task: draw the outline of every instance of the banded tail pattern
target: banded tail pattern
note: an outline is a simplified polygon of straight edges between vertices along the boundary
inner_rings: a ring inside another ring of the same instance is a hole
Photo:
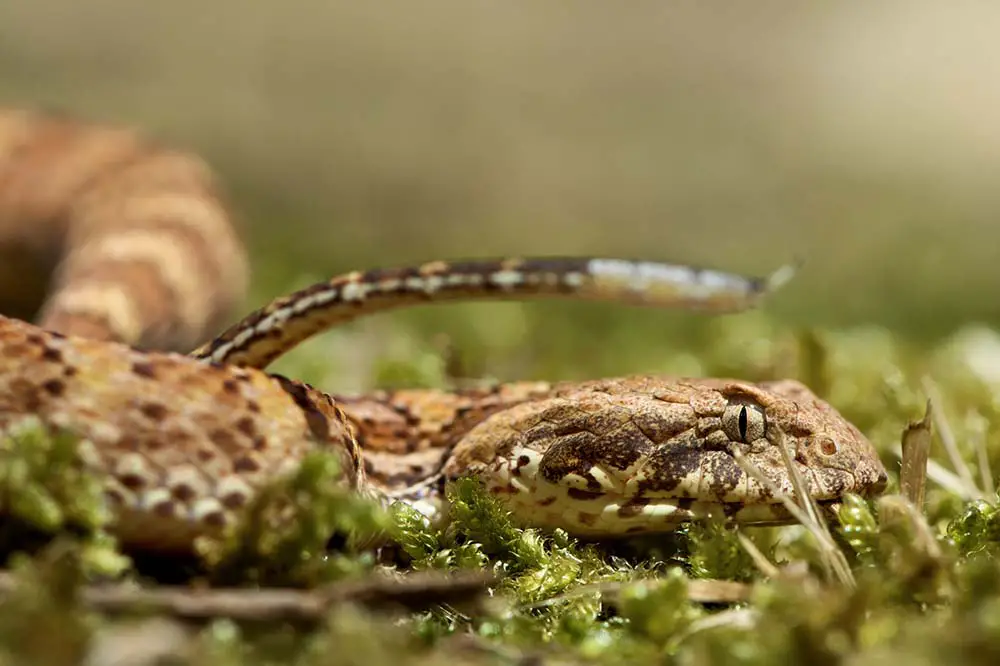
[[[248,279],[248,260],[213,170],[198,155],[158,144],[130,128],[92,123],[69,117],[26,110],[0,109],[0,312],[37,321],[41,326],[65,334],[121,342],[144,348],[188,350],[222,327],[244,297]]]
[[[795,266],[784,266],[765,279],[675,264],[597,257],[526,257],[459,261],[435,261],[416,266],[357,271],[322,281],[280,298],[254,312],[190,354],[203,360],[263,369],[274,360],[317,333],[369,314],[419,304],[468,300],[524,300],[538,298],[561,298],[615,302],[656,307],[675,307],[717,312],[731,312],[747,309],[791,278]]]

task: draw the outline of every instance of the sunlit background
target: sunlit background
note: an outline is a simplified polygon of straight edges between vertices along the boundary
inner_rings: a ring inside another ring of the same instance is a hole
[[[792,327],[882,325],[914,340],[938,339],[975,320],[1000,324],[1000,41],[1000,7],[983,4],[879,3],[558,3],[425,0],[419,3],[328,3],[294,0],[277,3],[34,0],[0,4],[0,103],[62,109],[98,120],[127,123],[200,153],[218,170],[231,193],[254,256],[253,307],[292,287],[350,269],[451,258],[513,254],[600,254],[680,261],[760,274],[796,259],[805,260],[799,277],[765,306],[768,313]],[[569,317],[584,334],[565,353],[590,349],[613,319],[644,330],[642,344],[656,344],[658,328],[692,315],[622,312],[612,306],[529,306],[520,339],[541,341],[567,327],[548,318]],[[500,305],[458,311],[503,329],[511,311]],[[433,331],[441,312],[414,319]]]

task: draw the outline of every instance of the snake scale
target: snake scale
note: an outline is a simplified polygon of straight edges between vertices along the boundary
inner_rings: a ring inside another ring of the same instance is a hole
[[[293,470],[307,452],[322,446],[340,455],[343,481],[356,491],[417,502],[435,498],[446,480],[474,474],[510,509],[517,523],[596,538],[662,531],[718,511],[735,524],[779,524],[792,521],[773,493],[793,490],[779,446],[785,446],[818,502],[835,501],[848,491],[869,496],[883,490],[887,475],[870,441],[834,409],[799,382],[643,376],[576,382],[515,382],[461,391],[405,390],[354,396],[335,395],[264,370],[271,361],[320,330],[371,313],[408,305],[465,299],[574,298],[725,312],[751,307],[788,276],[782,271],[764,280],[662,263],[593,258],[532,258],[428,263],[420,266],[349,273],[287,295],[254,312],[190,354],[176,353],[218,329],[246,288],[246,256],[211,170],[197,156],[155,144],[132,131],[24,111],[0,113],[0,308],[30,319],[32,302],[41,302],[36,324],[0,316],[0,429],[35,414],[45,424],[81,436],[81,460],[103,475],[108,500],[115,509],[114,533],[125,547],[168,553],[189,552],[195,537],[226,527],[264,483]],[[733,457],[737,450],[772,482],[766,486],[748,475]]]

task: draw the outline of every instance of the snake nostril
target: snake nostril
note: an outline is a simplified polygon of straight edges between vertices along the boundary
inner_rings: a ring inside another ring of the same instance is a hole
[[[873,485],[872,490],[873,495],[879,495],[885,490],[888,484],[888,476],[885,469],[879,469],[875,482]]]
[[[839,447],[837,443],[833,438],[827,437],[822,437],[818,443],[818,448],[821,453],[826,456],[830,456],[834,455],[839,451]]]

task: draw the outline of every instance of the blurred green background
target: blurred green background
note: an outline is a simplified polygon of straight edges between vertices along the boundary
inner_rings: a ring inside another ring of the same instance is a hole
[[[231,192],[254,255],[253,307],[297,285],[356,268],[501,254],[599,254],[679,261],[764,274],[797,257],[806,261],[797,279],[767,304],[766,311],[785,327],[883,326],[918,342],[938,339],[973,321],[998,324],[1000,209],[1000,45],[995,36],[1000,7],[983,4],[879,3],[559,3],[428,0],[418,3],[242,2],[0,2],[0,103],[58,108],[100,120],[128,123],[202,154],[216,167]],[[612,306],[535,304],[530,306],[478,305],[402,315],[433,344],[435,330],[495,349],[508,361],[531,348],[565,359],[560,374],[636,370],[640,359],[619,363],[598,344],[613,331],[628,330],[620,345],[674,345],[663,330],[701,326],[699,315],[618,310]],[[485,360],[469,370],[514,374],[524,367]],[[565,365],[584,354],[586,368]]]

